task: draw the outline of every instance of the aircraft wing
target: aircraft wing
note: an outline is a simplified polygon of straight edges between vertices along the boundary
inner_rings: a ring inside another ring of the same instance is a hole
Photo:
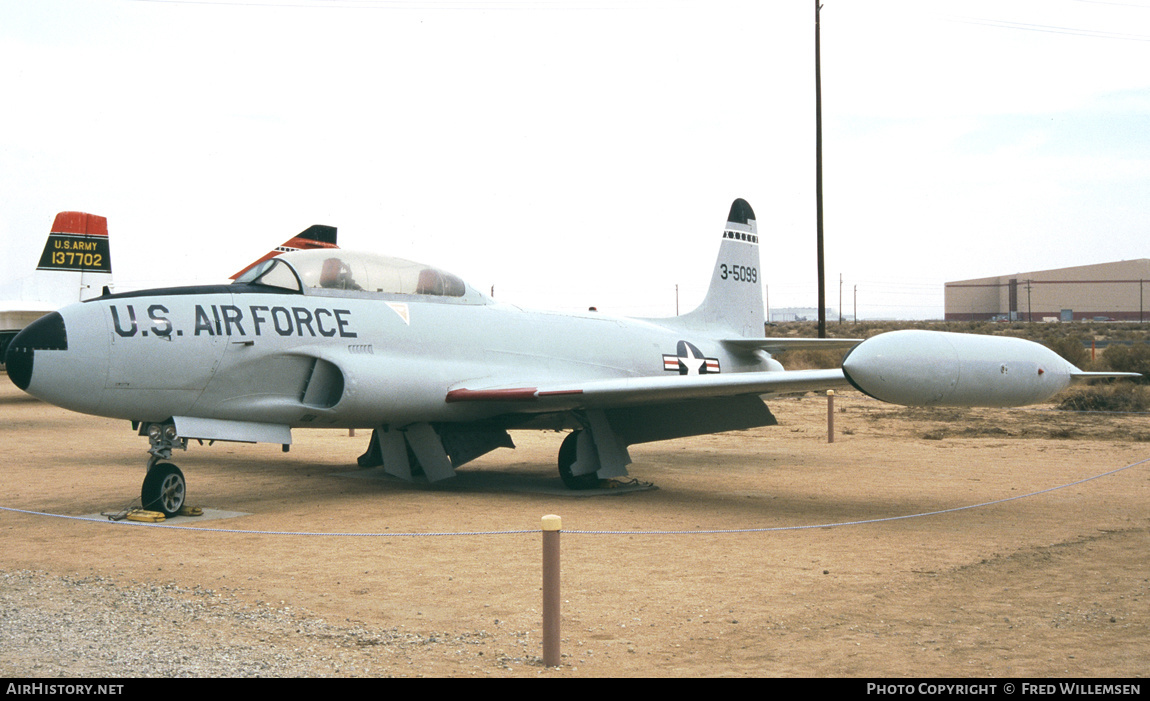
[[[850,385],[841,369],[730,373],[718,375],[667,376],[622,378],[618,379],[543,383],[537,386],[461,387],[450,390],[446,397],[446,402],[497,402],[520,406],[522,411],[539,412],[581,408],[594,409],[741,395],[776,394],[846,388]]]
[[[1108,371],[1102,372],[1084,371],[1073,368],[1069,374],[1072,380],[1079,381],[1086,381],[1094,379],[1120,379],[1124,378],[1135,379],[1140,378],[1143,374],[1136,372],[1115,372]]]

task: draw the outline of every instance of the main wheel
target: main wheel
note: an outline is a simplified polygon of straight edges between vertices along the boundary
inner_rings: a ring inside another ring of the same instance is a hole
[[[186,502],[186,481],[180,469],[175,465],[168,463],[160,463],[153,466],[148,472],[143,482],[141,493],[142,508],[146,510],[157,511],[168,517],[176,515]]]
[[[566,487],[573,490],[586,490],[598,487],[599,479],[595,472],[578,475],[573,474],[571,468],[576,459],[578,438],[583,431],[574,431],[565,438],[560,449],[558,459],[558,467],[561,479]]]

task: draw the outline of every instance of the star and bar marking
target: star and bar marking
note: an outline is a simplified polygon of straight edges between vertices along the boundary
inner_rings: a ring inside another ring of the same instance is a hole
[[[677,372],[681,375],[715,374],[720,372],[720,365],[717,358],[708,358],[695,346],[686,341],[680,340],[677,345],[677,354],[662,354],[664,371]]]

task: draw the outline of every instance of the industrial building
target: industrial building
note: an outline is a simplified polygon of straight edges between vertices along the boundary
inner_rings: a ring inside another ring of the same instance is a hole
[[[789,308],[767,309],[767,321],[773,323],[817,320],[819,317],[818,307],[787,307]],[[825,313],[825,319],[838,319],[838,313],[835,309],[827,307]]]
[[[1072,267],[945,283],[945,320],[956,321],[1013,320],[1030,321],[1116,320],[1131,321],[1150,321],[1147,306],[1150,302],[1150,259],[1142,259]]]

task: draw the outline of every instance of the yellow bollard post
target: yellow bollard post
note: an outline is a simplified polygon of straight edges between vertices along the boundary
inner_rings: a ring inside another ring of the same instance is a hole
[[[834,443],[834,390],[827,390],[827,427],[828,443]]]
[[[558,515],[547,515],[542,518],[543,572],[543,664],[548,667],[556,667],[560,665],[560,545],[561,519]]]

